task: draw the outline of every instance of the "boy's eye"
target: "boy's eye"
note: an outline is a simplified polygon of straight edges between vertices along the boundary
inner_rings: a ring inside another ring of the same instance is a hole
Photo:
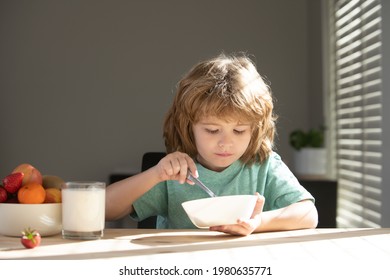
[[[234,133],[238,134],[242,134],[245,133],[246,130],[234,130]]]
[[[205,128],[206,132],[211,133],[209,134],[214,134],[218,133],[218,129],[210,129],[206,128],[206,130]]]

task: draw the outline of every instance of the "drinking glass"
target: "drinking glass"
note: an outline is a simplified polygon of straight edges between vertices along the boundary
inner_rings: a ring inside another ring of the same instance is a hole
[[[106,185],[102,182],[88,182],[76,181],[65,183],[62,188],[62,237],[68,239],[98,239],[103,237],[105,221],[105,199]]]

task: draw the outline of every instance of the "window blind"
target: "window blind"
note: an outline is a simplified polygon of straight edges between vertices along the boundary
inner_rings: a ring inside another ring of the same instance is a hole
[[[381,218],[381,168],[381,150],[382,146],[381,137],[382,108],[381,101],[381,7],[380,0],[331,0],[329,17],[330,21],[331,67],[333,82],[331,97],[333,104],[333,131],[335,147],[334,159],[338,184],[337,227],[379,227]]]

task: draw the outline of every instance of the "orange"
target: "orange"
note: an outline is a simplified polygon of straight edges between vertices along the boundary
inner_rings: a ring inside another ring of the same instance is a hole
[[[18,200],[20,203],[27,204],[39,204],[45,202],[46,192],[44,188],[41,184],[33,183],[31,183],[21,187],[18,192]]]

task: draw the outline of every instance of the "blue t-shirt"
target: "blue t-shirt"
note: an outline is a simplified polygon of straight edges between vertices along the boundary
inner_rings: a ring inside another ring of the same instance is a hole
[[[274,152],[261,164],[257,163],[250,165],[244,165],[241,161],[237,161],[221,172],[216,172],[208,169],[199,164],[197,166],[199,177],[217,196],[247,194],[252,195],[257,192],[265,197],[264,211],[279,209],[300,201],[308,199],[314,201],[313,196],[301,185],[293,174],[283,162],[278,154]],[[208,197],[207,193],[196,185],[182,184],[176,181],[164,181],[155,186],[134,202],[133,206],[135,211],[130,215],[136,220],[142,220],[151,216],[158,216],[157,223],[157,228],[196,228],[192,223],[185,212],[181,204],[186,201]]]

